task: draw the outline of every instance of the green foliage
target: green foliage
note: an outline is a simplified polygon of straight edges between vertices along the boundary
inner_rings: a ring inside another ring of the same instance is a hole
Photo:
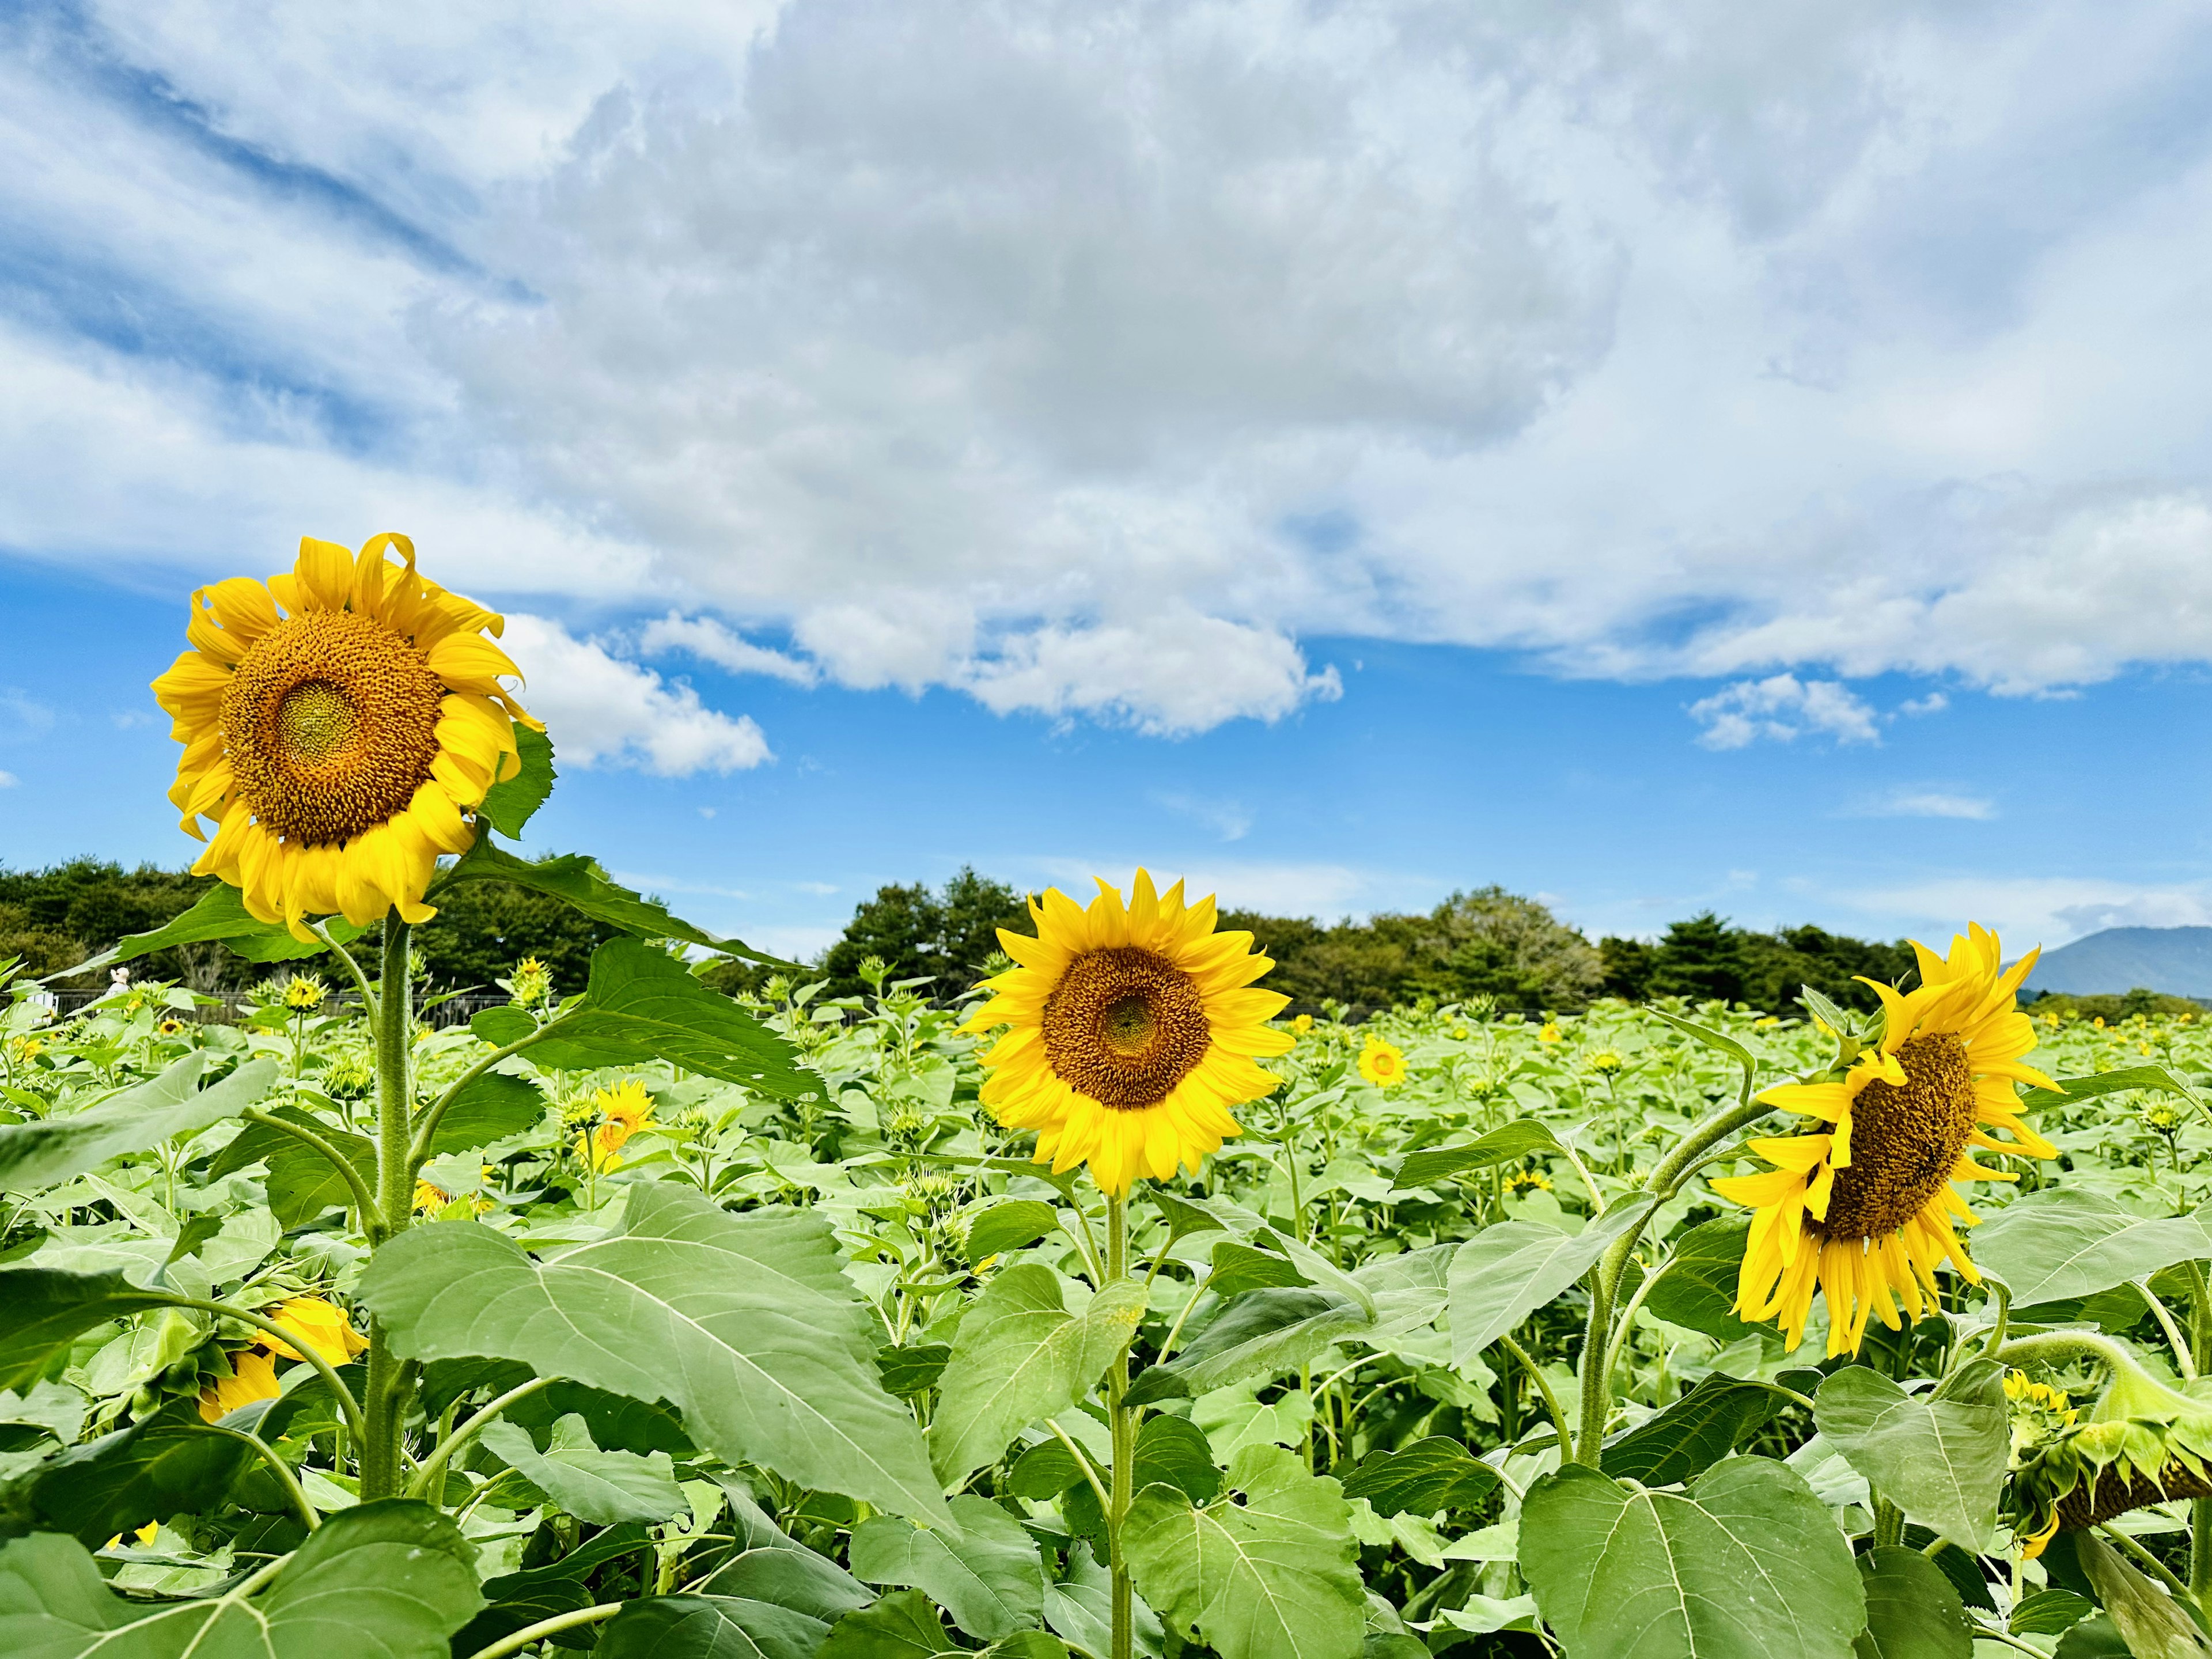
[[[27,973],[43,977],[80,963],[127,936],[155,930],[185,911],[217,884],[212,878],[143,865],[127,872],[118,864],[85,858],[39,870],[0,871],[0,960],[21,956]],[[219,951],[188,944],[163,951],[146,964],[146,971],[163,979],[186,981],[204,990],[238,981],[239,969]]]
[[[1907,1395],[1899,1385],[1863,1365],[1838,1370],[1821,1384],[1816,1400],[1816,1421],[1821,1432],[1874,1487],[1938,1534],[1979,1553],[1993,1548],[1998,1495],[2011,1448],[2002,1382],[2003,1366],[1986,1359],[1972,1361],[1948,1376],[1930,1395]]]
[[[571,908],[557,896],[507,882],[486,880],[457,884],[437,897],[437,915],[414,932],[415,946],[435,984],[450,988],[490,988],[523,958],[533,956],[549,969],[556,996],[582,989],[593,951],[623,930]]]
[[[996,930],[1035,933],[1024,895],[965,866],[934,891],[923,884],[884,885],[857,908],[842,936],[821,959],[818,970],[829,980],[828,993],[836,996],[860,995],[870,988],[859,974],[861,964],[872,957],[887,966],[887,981],[927,979],[927,994],[949,1001],[967,990],[987,972],[986,963],[1000,949]]]
[[[1803,988],[1809,986],[1845,1007],[1872,1011],[1879,1001],[1857,976],[1897,984],[1916,971],[1916,960],[1908,945],[1863,941],[1808,925],[1765,932],[1736,928],[1710,911],[1672,924],[1656,943],[1608,937],[1601,941],[1604,992],[1632,1002],[1665,995],[1742,1004],[1779,1014],[1793,1012]]]

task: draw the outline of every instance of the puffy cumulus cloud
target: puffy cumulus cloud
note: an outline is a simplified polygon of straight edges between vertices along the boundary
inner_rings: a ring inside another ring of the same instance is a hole
[[[1702,746],[1716,750],[1740,749],[1762,738],[1788,742],[1807,733],[1826,734],[1840,743],[1880,743],[1876,711],[1844,685],[1836,681],[1803,680],[1785,672],[1760,680],[1739,682],[1689,706],[1689,715],[1705,727],[1698,740]]]
[[[2136,663],[2212,659],[2212,345],[2195,287],[2212,251],[2212,18],[2188,0],[1765,8],[1613,1],[1549,9],[1139,0],[776,0],[726,8],[450,0],[336,13],[221,0],[98,0],[0,20],[0,135],[27,162],[0,178],[15,258],[0,305],[1,534],[12,550],[76,559],[170,557],[222,574],[239,547],[404,527],[486,591],[678,611],[639,643],[802,684],[963,688],[993,708],[1183,732],[1242,715],[1275,719],[1337,686],[1298,642],[1325,631],[1511,648],[1563,673],[1720,680],[1708,742],[1814,730],[1859,741],[1844,679],[1898,670],[2014,693],[2094,682]]]
[[[693,688],[680,683],[672,685],[653,672],[614,656],[597,642],[576,639],[557,623],[527,614],[509,616],[502,644],[526,676],[525,704],[559,735],[561,760],[579,765],[633,767],[665,776],[749,769],[773,758],[760,727],[748,715],[732,718],[705,706]]]
[[[1144,624],[1042,629],[1006,640],[1000,655],[969,665],[959,681],[987,706],[1000,713],[1024,710],[1055,716],[1079,714],[1127,721],[1146,732],[1168,735],[1206,730],[1238,714],[1275,720],[1311,697],[1331,701],[1341,695],[1341,681],[1333,665],[1312,674],[1297,645],[1280,635],[1190,611],[1147,619]]]

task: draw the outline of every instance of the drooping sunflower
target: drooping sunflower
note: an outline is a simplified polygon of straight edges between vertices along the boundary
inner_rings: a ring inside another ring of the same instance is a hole
[[[234,577],[194,592],[186,633],[191,647],[152,686],[185,750],[170,795],[187,833],[204,840],[203,817],[219,826],[194,869],[238,886],[248,913],[309,940],[305,919],[336,913],[364,926],[394,908],[410,923],[434,914],[422,900],[439,854],[465,852],[475,836],[468,817],[494,783],[520,769],[514,722],[541,729],[501,685],[517,667],[489,637],[502,632],[503,618],[416,575],[412,543],[399,535],[374,537],[356,556],[336,544],[304,538],[295,568],[262,582]]]
[[[2056,1084],[2022,1060],[2036,1043],[2032,1020],[2015,1010],[2014,994],[2038,958],[2036,951],[2004,971],[1997,935],[1972,923],[1944,958],[1915,944],[1922,984],[1908,994],[1868,979],[1884,1006],[1883,1035],[1838,1079],[1781,1085],[1759,1095],[1760,1103],[1830,1122],[1831,1130],[1753,1140],[1751,1149],[1776,1169],[1711,1182],[1717,1193],[1755,1210],[1740,1279],[1736,1311],[1748,1320],[1776,1319],[1794,1346],[1802,1338],[1816,1286],[1827,1298],[1830,1355],[1858,1352],[1870,1316],[1897,1329],[1899,1304],[1916,1320],[1934,1303],[1936,1267],[1948,1259],[1971,1283],[1980,1279],[1952,1223],[1978,1220],[1950,1184],[1972,1179],[2015,1181],[2017,1175],[1976,1164],[1970,1149],[2048,1159],[2057,1151],[2024,1124],[2015,1082],[2055,1090]]]
[[[1036,1158],[1062,1172],[1085,1164],[1102,1189],[1119,1195],[1139,1173],[1164,1180],[1180,1165],[1191,1170],[1240,1128],[1231,1109],[1270,1092],[1280,1081],[1255,1061],[1291,1048],[1293,1036],[1268,1024],[1289,999],[1252,987],[1273,964],[1243,931],[1217,932],[1214,899],[1186,905],[1180,881],[1163,896],[1140,868],[1128,902],[1107,882],[1086,908],[1055,888],[1030,903],[1036,938],[1000,930],[999,939],[1018,966],[985,982],[995,994],[967,1023],[972,1031],[1008,1027],[980,1060],[988,1072],[981,1096],[1005,1126],[1037,1131]]]

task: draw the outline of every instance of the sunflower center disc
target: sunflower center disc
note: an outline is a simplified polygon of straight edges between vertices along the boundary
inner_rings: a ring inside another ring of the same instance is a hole
[[[1158,954],[1140,947],[1125,946],[1089,951],[1071,963],[1045,1005],[1042,1024],[1047,1056],[1055,1074],[1079,1092],[1111,1109],[1134,1109],[1158,1104],[1203,1059],[1212,1037],[1200,994],[1190,976]]]
[[[421,653],[407,641],[366,617],[348,612],[313,612],[283,623],[249,648],[224,692],[222,711],[225,747],[240,795],[261,825],[274,834],[305,845],[342,844],[408,807],[439,751],[435,732],[443,688]]]
[[[1851,1164],[1837,1171],[1825,1223],[1807,1219],[1808,1230],[1824,1238],[1876,1238],[1892,1234],[1941,1194],[1975,1128],[1975,1099],[1971,1068],[1963,1044],[1948,1034],[1931,1034],[1908,1040],[1896,1054],[1908,1080],[1902,1087],[1877,1080],[1864,1086],[1852,1105]]]

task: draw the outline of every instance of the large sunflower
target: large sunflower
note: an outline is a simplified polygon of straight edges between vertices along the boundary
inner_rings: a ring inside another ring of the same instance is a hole
[[[1979,1278],[1951,1224],[1978,1220],[1950,1186],[1954,1180],[2016,1180],[2016,1175],[1976,1164],[1969,1149],[2049,1158],[2057,1150],[2024,1125],[2014,1082],[2055,1089],[2051,1080],[2021,1060],[2036,1045],[2032,1022],[2014,1008],[2014,994],[2036,962],[2035,951],[2004,972],[1997,936],[1973,923],[1945,959],[1916,943],[1922,985],[1907,994],[1868,979],[1884,1005],[1883,1035],[1839,1079],[1777,1086],[1757,1097],[1763,1103],[1829,1121],[1832,1130],[1754,1140],[1751,1148],[1777,1168],[1765,1173],[1713,1181],[1714,1190],[1756,1211],[1739,1280],[1737,1311],[1747,1319],[1777,1318],[1793,1346],[1802,1340],[1816,1285],[1827,1298],[1830,1355],[1858,1352],[1870,1316],[1898,1329],[1898,1304],[1917,1320],[1937,1292],[1934,1270],[1948,1258],[1972,1283]]]
[[[465,852],[475,836],[468,818],[494,782],[518,770],[515,720],[540,728],[501,686],[516,666],[485,635],[502,632],[502,618],[417,576],[411,542],[391,533],[372,538],[356,556],[340,545],[304,538],[295,568],[263,582],[234,577],[194,592],[186,633],[191,647],[152,686],[185,750],[170,795],[186,832],[203,840],[202,817],[219,826],[193,870],[237,885],[248,913],[308,939],[304,919],[336,913],[364,926],[395,908],[410,923],[434,914],[421,901],[440,854]]]
[[[1242,931],[1215,933],[1215,900],[1185,905],[1180,881],[1163,896],[1140,868],[1128,903],[1106,882],[1086,909],[1055,888],[1030,903],[1038,936],[998,933],[1018,966],[986,983],[996,994],[968,1023],[972,1030],[1008,1027],[981,1060],[988,1072],[981,1097],[1006,1126],[1037,1131],[1036,1159],[1061,1172],[1085,1163],[1102,1189],[1120,1194],[1139,1173],[1164,1180],[1182,1165],[1192,1170],[1240,1128],[1230,1109],[1271,1091],[1280,1080],[1255,1060],[1290,1050],[1294,1038],[1267,1024],[1289,999],[1251,986],[1273,965]]]

